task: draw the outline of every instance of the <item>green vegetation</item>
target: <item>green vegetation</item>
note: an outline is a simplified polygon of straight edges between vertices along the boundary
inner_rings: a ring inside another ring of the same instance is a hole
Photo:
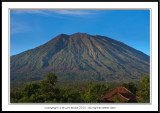
[[[114,100],[116,103],[120,103],[121,102],[119,97],[116,95],[114,96]]]
[[[150,80],[148,76],[143,76],[141,80],[140,79],[141,86],[139,90],[138,90],[136,94],[142,99],[137,100],[140,102],[148,103],[150,100]]]
[[[136,94],[137,90],[137,89],[134,83],[133,82],[130,82],[126,83],[122,83],[122,86],[128,89],[133,93]]]
[[[77,84],[77,88],[75,87],[71,88],[66,86],[64,87],[57,87],[56,85],[58,80],[57,76],[53,73],[49,73],[46,75],[46,79],[42,80],[39,82],[30,82],[27,84],[22,88],[17,88],[11,89],[10,96],[10,102],[13,103],[95,103],[100,102],[100,97],[101,97],[108,92],[114,88],[112,86],[111,88],[109,84],[108,88],[104,83],[94,83],[90,81],[85,84],[84,87],[86,88],[80,88]],[[149,93],[150,89],[149,86],[149,78],[148,76],[144,76],[140,81],[140,87],[137,88],[135,84],[132,82],[126,83],[122,83],[122,86],[126,87],[128,89],[139,96],[140,97],[138,101],[139,102],[149,102]],[[116,96],[114,97],[115,101],[116,102],[121,103],[120,99]]]
[[[101,83],[92,84],[92,82],[88,82],[88,88],[84,94],[82,95],[82,99],[85,100],[83,101],[88,103],[89,101],[90,103],[94,102],[98,102],[100,98],[101,97],[108,91],[109,91],[110,88],[108,88],[110,87],[106,88],[105,84]]]

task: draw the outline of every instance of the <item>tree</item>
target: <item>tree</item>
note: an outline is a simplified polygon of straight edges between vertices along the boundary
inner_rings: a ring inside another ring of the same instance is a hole
[[[56,93],[57,89],[56,89],[55,85],[57,81],[57,76],[53,73],[50,73],[46,74],[46,79],[40,81],[40,85],[41,89],[40,90],[42,91],[39,91],[43,94],[40,96],[41,100],[44,100],[44,102],[50,102],[55,98],[57,94]]]
[[[137,89],[134,83],[133,82],[130,82],[126,83],[122,83],[121,87],[122,86],[126,88],[132,92],[132,93],[136,94],[137,90]]]
[[[21,98],[18,99],[18,102],[24,102],[22,103],[27,102],[35,102],[35,100],[33,101],[34,100],[29,98],[33,97],[31,96],[36,94],[34,93],[38,93],[40,88],[39,84],[38,84],[35,82],[31,82],[27,84],[22,88],[22,90],[20,92],[21,96],[22,94]]]
[[[41,81],[40,83],[41,89],[45,92],[51,91],[55,88],[55,84],[57,81],[57,76],[53,73],[49,73],[46,75],[46,79]]]
[[[13,103],[17,103],[20,98],[22,98],[22,95],[19,89],[14,89],[14,90],[10,92],[10,102]]]
[[[31,82],[27,84],[26,84],[22,90],[21,92],[23,96],[28,97],[32,96],[31,95],[36,93],[40,87],[39,84],[38,84],[35,82]]]
[[[140,81],[145,88],[148,89],[150,88],[150,83],[149,76],[143,76]]]
[[[71,89],[67,87],[62,87],[64,88],[59,88],[59,93],[58,93],[56,98],[58,98],[56,99],[60,101],[58,102],[81,102],[81,97],[80,99],[81,95],[79,91],[80,90],[72,89]]]
[[[57,81],[57,75],[56,77],[54,73],[49,73],[46,75],[46,79],[41,81],[40,82],[39,84],[35,82],[31,82],[25,85],[21,90],[17,91],[11,91],[11,102],[31,102],[33,103],[42,102],[40,103],[45,102],[49,102],[54,101],[54,102],[58,100],[55,98],[59,93],[59,89],[57,88],[55,88],[55,84]]]
[[[82,97],[83,101],[86,102],[98,102],[101,96],[105,93],[106,93],[107,89],[105,85],[105,84],[100,83],[96,83],[96,84],[91,85],[89,89],[86,91]]]
[[[142,86],[137,93],[138,96],[142,98],[142,99],[139,100],[139,102],[141,102],[148,103],[150,100],[150,83],[149,76],[143,76],[140,81],[140,82]]]

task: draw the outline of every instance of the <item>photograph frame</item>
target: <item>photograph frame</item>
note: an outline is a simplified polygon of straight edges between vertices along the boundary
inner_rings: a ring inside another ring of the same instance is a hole
[[[8,84],[8,88],[5,88],[6,87],[6,83],[3,83],[7,81],[9,82],[9,76],[4,78],[3,76],[4,72],[4,70],[9,70],[10,60],[10,58],[8,57],[4,58],[6,54],[10,55],[10,51],[6,52],[5,50],[5,53],[3,48],[2,50],[2,54],[4,51],[4,54],[2,55],[2,59],[4,59],[4,61],[8,60],[8,65],[4,65],[4,67],[5,69],[2,71],[2,96],[5,96],[2,99],[3,106],[6,106],[2,108],[5,110],[14,110],[23,111],[23,109],[29,111],[27,110],[50,111],[76,111],[91,111],[119,111],[128,110],[130,109],[125,109],[118,107],[122,105],[116,104],[118,105],[112,104],[106,106],[106,103],[97,103],[101,105],[93,104],[85,104],[83,103],[78,105],[74,105],[78,103],[74,103],[72,104],[70,103],[62,103],[58,104],[48,103],[44,105],[43,104],[39,104],[35,107],[35,104],[31,104],[32,103],[26,104],[12,104],[8,103],[10,99],[4,95],[4,92],[9,94],[10,90],[9,92],[10,85]],[[151,63],[152,63],[150,68],[151,76],[153,73],[153,66],[157,66],[157,65],[156,61],[157,57],[156,51],[153,51],[153,49],[156,49],[157,51],[157,46],[159,45],[154,45],[154,47],[153,48],[153,43],[157,41],[158,38],[153,40],[153,37],[156,37],[158,36],[158,32],[156,33],[155,31],[158,31],[157,27],[157,26],[155,27],[151,26],[151,29],[150,34],[152,38],[150,40],[150,49],[151,49],[150,53],[153,54],[150,59]],[[2,10],[6,12],[8,9],[8,13],[6,14],[3,13],[2,16],[3,16],[2,21],[4,21],[4,17],[7,17],[8,15],[8,20],[7,22],[5,21],[6,24],[8,21],[7,28],[5,27],[5,32],[1,31],[6,35],[1,37],[10,37],[10,35],[8,34],[6,34],[6,32],[9,32],[9,23],[9,10],[11,9],[15,9],[16,6],[18,6],[18,10],[19,9],[23,9],[22,6],[24,6],[25,3],[4,3],[1,5],[4,6],[3,4],[5,4],[4,10]],[[154,6],[159,5],[155,2],[151,2],[153,3],[147,4],[148,5],[146,9],[149,9],[155,13],[151,13],[151,18],[150,22],[155,25],[156,25],[156,23],[158,19],[158,15],[156,15],[156,11],[157,7]],[[155,109],[155,107],[153,108],[153,105],[157,105],[156,101],[154,100],[155,101],[151,101],[151,103],[146,105],[146,102],[145,104],[141,103],[139,104],[138,102],[138,105],[146,107],[146,109],[143,109],[139,108],[139,110],[143,111],[143,110],[145,111],[149,109]],[[10,41],[3,38],[2,39],[2,47],[5,48],[7,47],[9,51],[10,45]],[[151,89],[159,83],[155,81],[153,85],[153,80],[157,80],[155,79],[156,78],[152,79],[150,84],[151,88]],[[26,3],[29,4],[24,7],[26,7],[30,4],[32,4],[30,8],[34,6],[34,3]],[[154,69],[155,73],[154,74],[158,75],[157,70]],[[138,2],[137,4],[139,4],[138,7],[142,7],[140,6],[143,5]],[[153,36],[153,30],[156,30],[154,31],[155,35],[156,36]],[[20,6],[22,7],[20,8],[18,4],[24,4]],[[43,3],[40,3],[40,7],[41,7]],[[155,61],[151,61],[154,57]],[[6,98],[8,98],[8,100],[6,103]],[[64,4],[63,2],[61,3],[57,3],[60,4]],[[150,96],[151,100],[153,99],[151,98],[153,95]],[[98,3],[102,5],[104,3]],[[153,21],[154,20],[156,21],[154,24]],[[21,108],[20,106],[26,106]],[[146,106],[152,106],[147,108]],[[112,3],[112,5],[115,4],[117,3]],[[4,63],[5,62],[2,62],[2,66]],[[2,25],[2,28],[4,27],[4,25]],[[49,4],[50,3],[46,3],[44,4]],[[77,3],[72,3],[75,4],[79,4]],[[133,108],[134,105],[131,105]],[[153,19],[153,15],[155,16]],[[7,45],[3,45],[3,44],[7,44]],[[10,74],[8,71],[8,75]],[[157,95],[156,97],[159,95],[157,94],[155,95]],[[128,104],[127,107],[130,106]],[[6,69],[6,67],[7,67],[9,68]],[[46,8],[47,5],[45,5]],[[151,95],[153,93],[152,91]],[[87,6],[86,4],[85,7]],[[130,2],[129,4],[131,4]],[[49,6],[51,6],[50,4]],[[149,7],[150,5],[150,9]],[[61,9],[63,9],[62,7]],[[116,9],[115,7],[114,9]],[[121,9],[123,9],[122,7]],[[126,9],[125,7],[124,9]],[[135,9],[134,7],[133,9]],[[8,45],[8,47],[6,46]],[[118,6],[118,3],[117,4]],[[62,6],[63,8],[63,5]],[[157,90],[157,87],[156,88]],[[7,90],[8,89],[8,92]]]

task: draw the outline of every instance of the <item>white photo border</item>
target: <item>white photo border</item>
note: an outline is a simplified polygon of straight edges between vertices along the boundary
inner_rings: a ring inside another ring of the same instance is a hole
[[[2,2],[2,110],[5,111],[158,111],[158,2]],[[106,104],[96,103],[90,103],[92,104],[86,103],[82,104],[78,103],[69,103],[63,104],[65,103],[59,104],[55,103],[45,104],[10,104],[9,101],[9,91],[10,85],[9,87],[10,65],[10,32],[9,25],[10,21],[9,14],[10,9],[96,9],[126,9],[124,10],[131,9],[150,9],[150,38],[150,60],[151,66],[150,71],[151,79],[151,93],[150,97],[151,101],[150,104],[136,103],[138,104],[115,104],[117,103],[112,104],[104,103]]]

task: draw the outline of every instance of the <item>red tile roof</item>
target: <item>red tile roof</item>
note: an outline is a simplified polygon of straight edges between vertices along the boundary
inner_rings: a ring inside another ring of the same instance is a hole
[[[115,100],[115,95],[117,95],[119,97],[120,101],[135,102],[137,102],[137,99],[138,97],[130,91],[124,87],[120,86],[116,86],[114,89],[107,93],[103,96],[101,97],[100,101],[103,102],[114,102]]]

